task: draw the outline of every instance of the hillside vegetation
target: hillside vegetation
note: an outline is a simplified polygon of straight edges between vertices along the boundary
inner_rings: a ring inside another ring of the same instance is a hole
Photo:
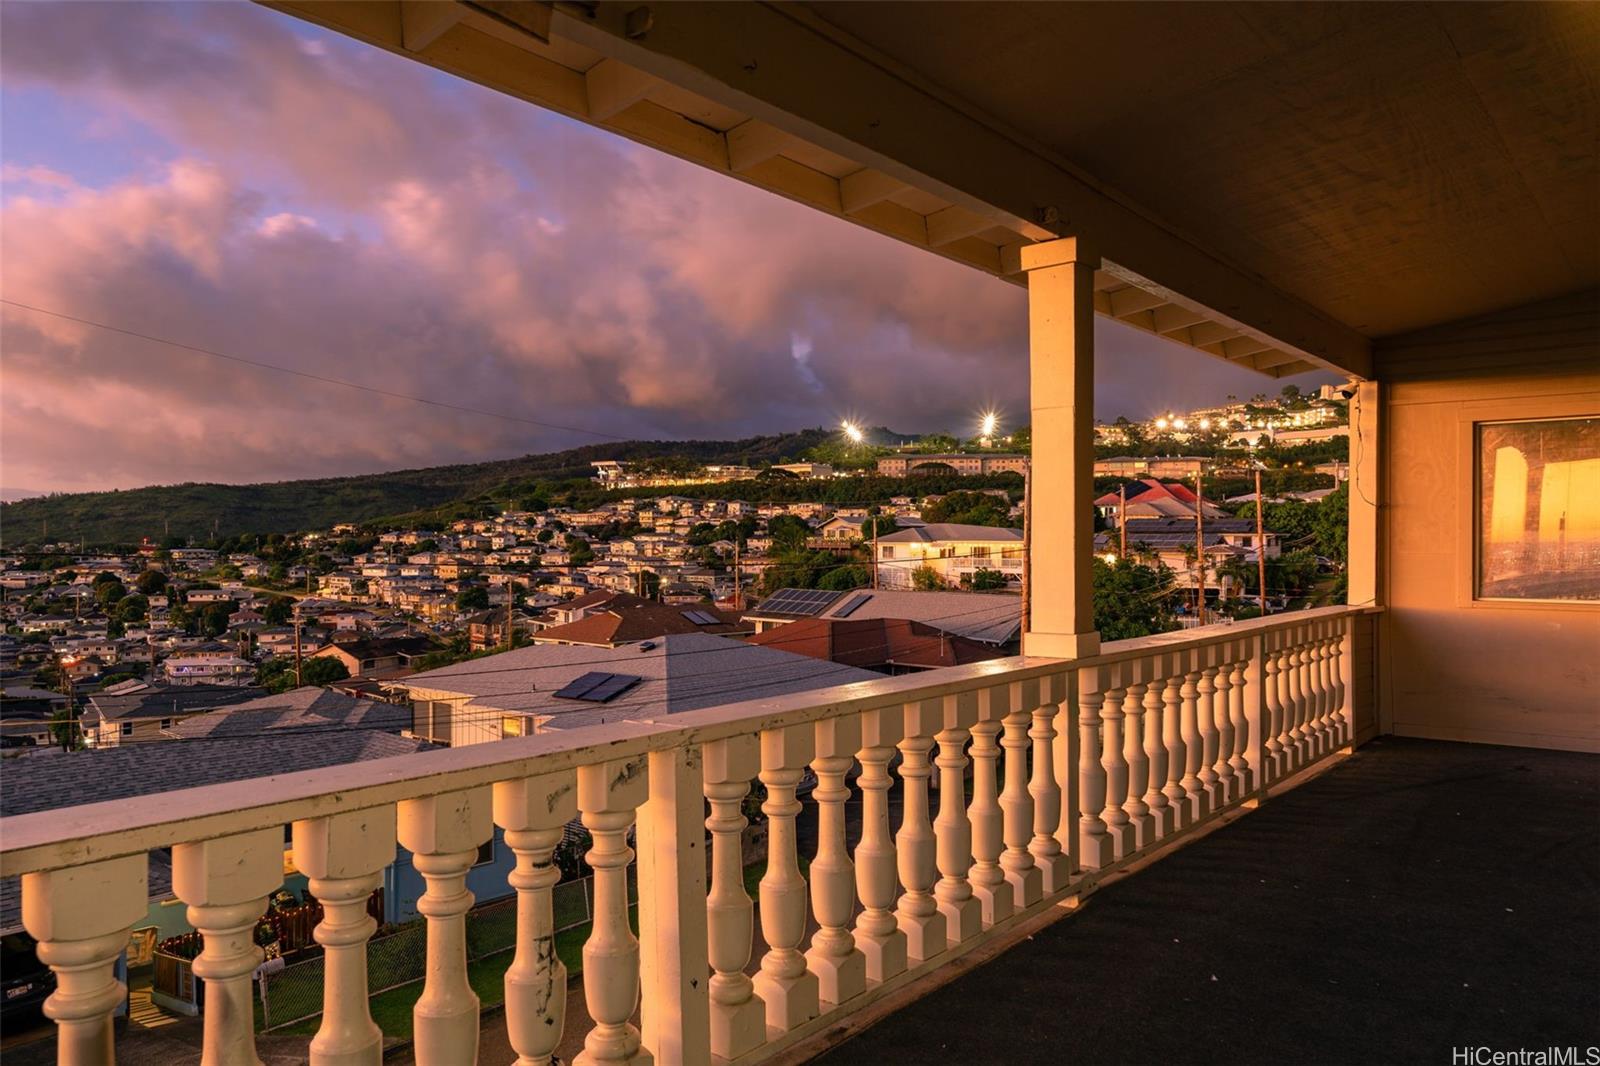
[[[832,435],[828,431],[814,429],[729,441],[634,441],[589,445],[559,452],[505,460],[333,478],[240,485],[193,483],[104,492],[60,494],[0,505],[0,545],[14,549],[46,542],[83,541],[90,545],[130,544],[145,536],[158,541],[168,536],[201,541],[243,533],[282,533],[326,528],[340,522],[366,523],[389,516],[451,508],[453,504],[488,498],[514,503],[538,485],[590,477],[593,461],[680,457],[703,463],[735,463],[753,465],[798,459]]]

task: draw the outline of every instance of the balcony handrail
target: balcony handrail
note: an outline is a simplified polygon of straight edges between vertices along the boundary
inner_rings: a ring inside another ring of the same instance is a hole
[[[1071,659],[1013,656],[922,673],[858,682],[674,713],[667,720],[637,719],[471,745],[145,795],[135,804],[114,800],[8,817],[0,841],[0,876],[7,877],[112,858],[436,794],[750,734],[781,725],[795,725],[985,688],[1001,678],[1010,683],[1138,660],[1153,653],[1210,646],[1349,615],[1372,613],[1382,608],[1337,605],[1106,643],[1097,655]]]

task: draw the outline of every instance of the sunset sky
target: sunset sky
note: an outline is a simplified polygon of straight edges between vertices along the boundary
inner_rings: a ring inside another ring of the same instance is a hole
[[[0,390],[0,481],[9,495],[197,480],[262,481],[505,457],[618,437],[729,437],[835,423],[845,414],[902,431],[970,432],[975,412],[990,402],[1016,422],[1026,419],[1026,313],[1022,290],[659,153],[250,4],[13,3],[1,4],[3,297],[241,357],[483,410],[596,431],[596,435],[450,411],[243,365],[4,306]],[[1099,324],[1097,413],[1134,417],[1282,386],[1103,319]]]

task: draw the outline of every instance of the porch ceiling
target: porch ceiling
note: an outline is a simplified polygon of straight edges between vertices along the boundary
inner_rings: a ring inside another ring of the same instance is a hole
[[[523,0],[273,1],[271,6],[688,159],[984,271],[1021,283],[1018,251],[1024,243],[1070,232],[1088,237],[1105,255],[1095,302],[1100,313],[1273,377],[1325,365],[1363,376],[1371,370],[1368,337],[1466,316],[1600,283],[1594,144],[1599,127],[1600,7],[1593,5],[1326,6],[896,3],[546,4]]]

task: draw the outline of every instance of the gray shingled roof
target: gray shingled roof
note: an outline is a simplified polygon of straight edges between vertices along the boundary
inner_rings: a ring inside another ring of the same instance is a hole
[[[412,688],[455,693],[470,698],[462,706],[468,710],[517,712],[553,716],[552,726],[563,729],[677,712],[860,681],[882,679],[880,674],[710,634],[677,634],[613,649],[588,646],[536,645],[464,662],[406,678],[403,683]],[[569,682],[591,671],[627,674],[644,680],[608,703],[594,704],[554,696]]]
[[[838,612],[864,594],[867,598],[847,613],[850,620],[893,618],[923,623],[952,634],[993,645],[1004,644],[1016,638],[1021,628],[1021,599],[1015,593],[900,590],[873,590],[864,588],[841,593],[823,610],[813,617],[838,618]],[[794,618],[781,612],[767,613],[758,605],[746,613],[747,618]]]
[[[410,707],[384,703],[314,686],[306,686],[280,694],[264,696],[180,721],[168,731],[176,737],[185,738],[251,735],[270,730],[360,728],[398,733],[411,727]]]

